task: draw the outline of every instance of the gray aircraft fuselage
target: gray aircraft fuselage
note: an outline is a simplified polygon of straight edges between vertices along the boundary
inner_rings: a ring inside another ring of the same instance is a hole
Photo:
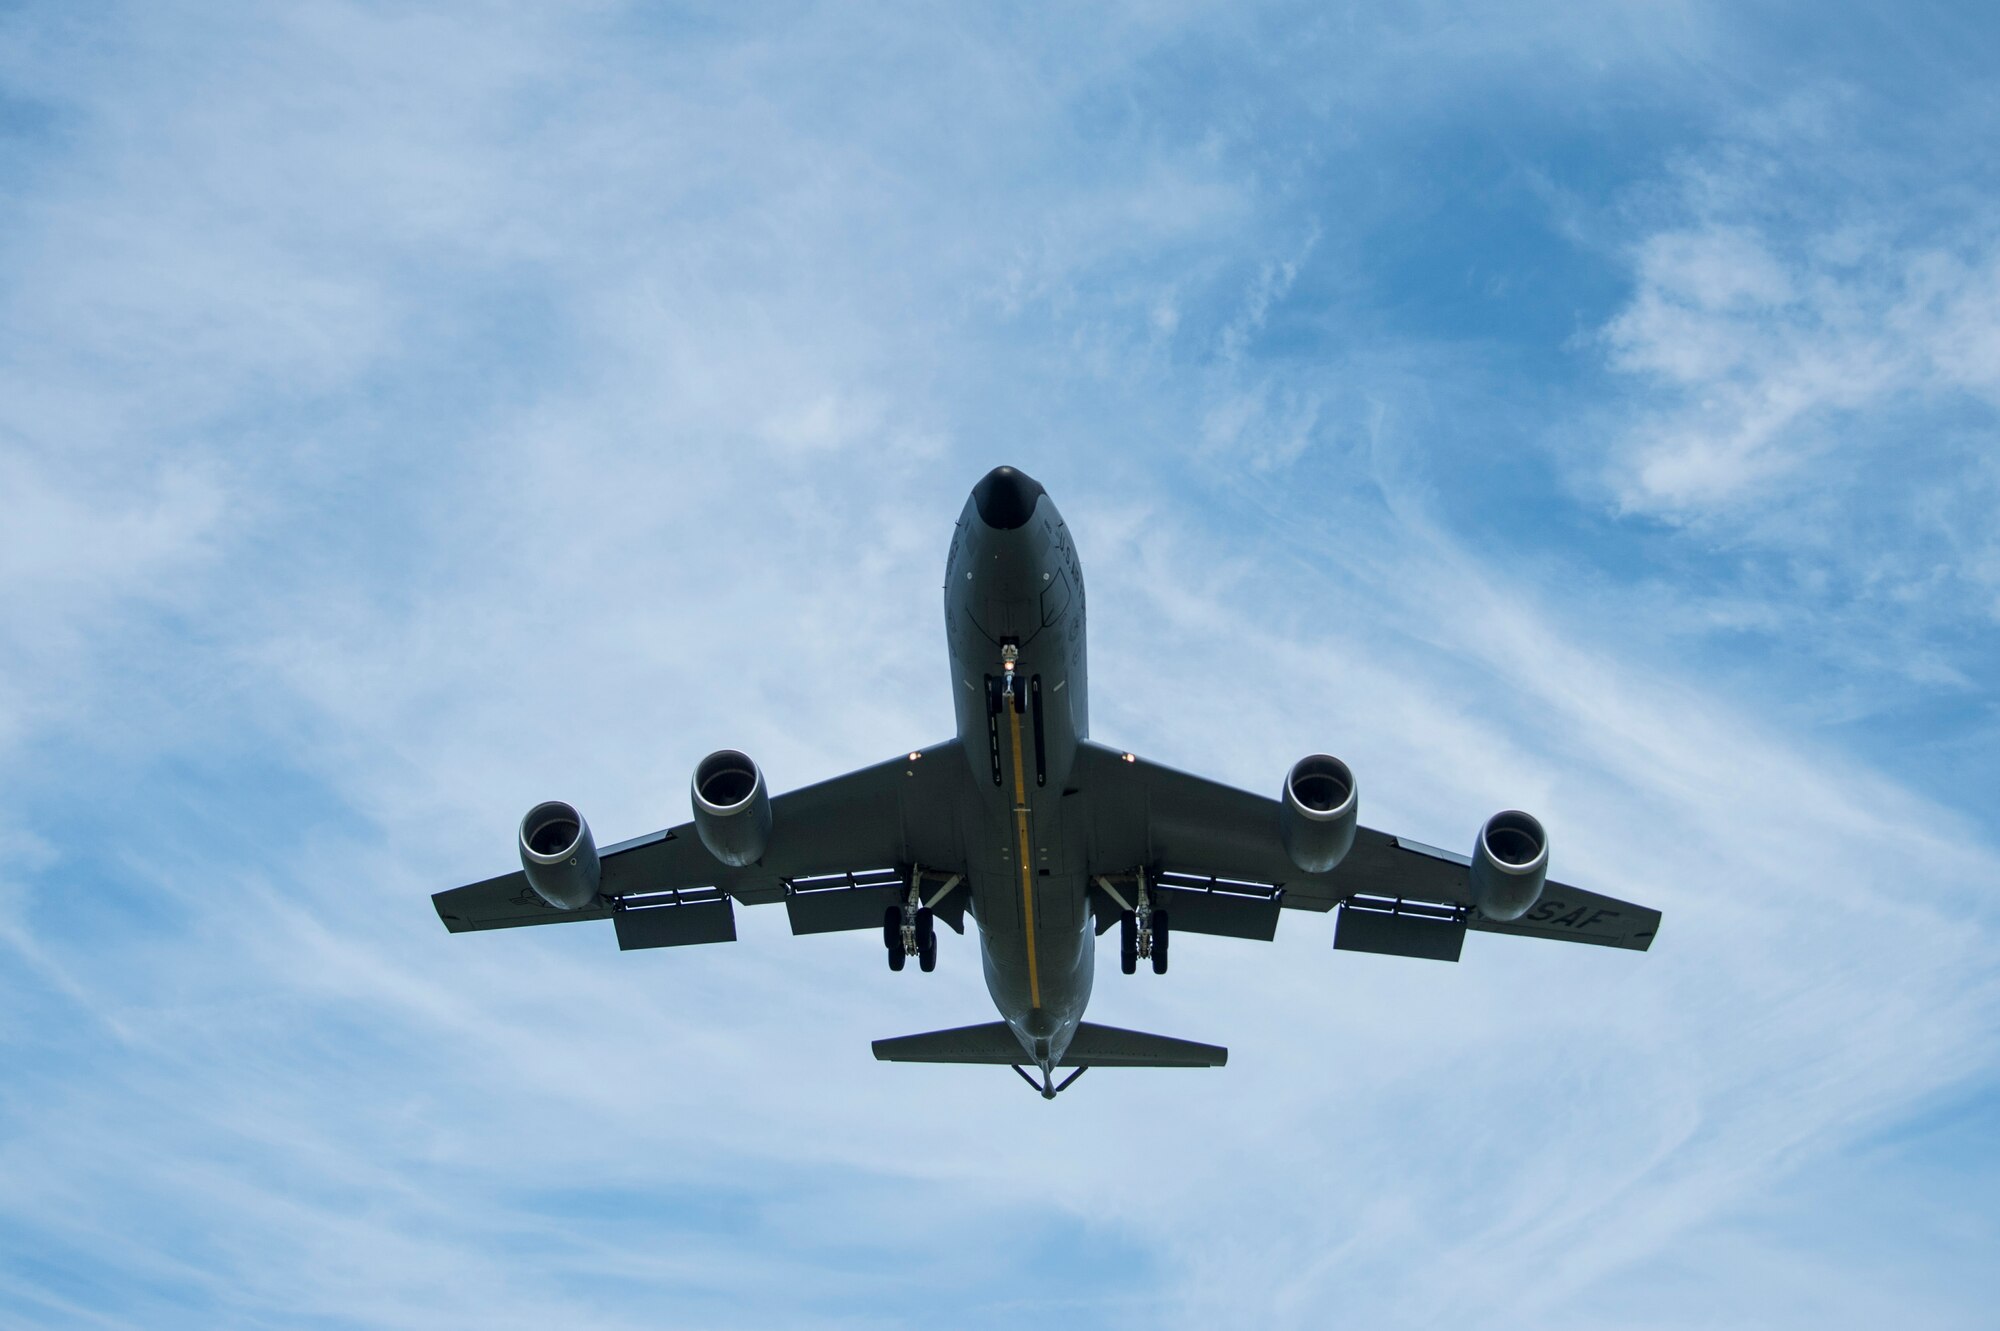
[[[1064,794],[1080,740],[1088,733],[1084,584],[1076,551],[1060,514],[1041,486],[1012,468],[998,468],[976,486],[960,517],[947,562],[945,613],[958,734],[976,795],[963,831],[966,869],[987,987],[1002,1017],[1021,1041],[1028,1060],[1048,1071],[1060,1061],[1086,1008],[1094,976],[1095,935],[1088,907],[1086,867],[1088,828],[1080,808],[1065,818]],[[1010,693],[1007,658],[1014,653]]]

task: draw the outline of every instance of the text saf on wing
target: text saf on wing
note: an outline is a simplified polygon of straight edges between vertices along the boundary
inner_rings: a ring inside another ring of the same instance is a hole
[[[1324,911],[1341,908],[1336,947],[1456,961],[1465,929],[1646,950],[1659,926],[1659,912],[1550,880],[1530,906],[1513,919],[1493,918],[1480,909],[1471,859],[1366,827],[1355,827],[1351,844],[1333,868],[1317,873],[1300,868],[1284,838],[1281,802],[1086,741],[1079,746],[1075,781],[1090,807],[1092,874],[1108,876],[1114,891],[1141,866],[1148,870],[1157,905],[1169,910],[1178,931],[1256,938],[1273,937],[1279,907]]]
[[[961,873],[951,782],[963,776],[964,758],[956,739],[771,798],[757,836],[738,855],[727,838],[717,838],[731,863],[718,856],[693,820],[595,851],[599,875],[596,892],[576,909],[563,909],[543,899],[522,869],[433,895],[441,919],[452,933],[612,917],[624,949],[734,939],[733,903],[751,905],[785,901],[795,933],[880,927],[884,907],[899,900],[915,868],[931,879]],[[962,892],[937,904],[938,916],[962,929]],[[761,785],[762,774],[744,760],[748,782]],[[574,835],[588,839],[588,830],[576,815]]]

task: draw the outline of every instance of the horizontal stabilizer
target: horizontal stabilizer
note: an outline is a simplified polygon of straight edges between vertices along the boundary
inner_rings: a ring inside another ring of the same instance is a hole
[[[1080,1024],[1061,1065],[1065,1067],[1218,1067],[1226,1064],[1228,1052],[1225,1047],[1085,1022]]]
[[[1060,1067],[1222,1067],[1227,1061],[1227,1048],[1085,1022],[1080,1023]],[[1005,1023],[995,1022],[874,1041],[871,1047],[877,1060],[934,1063],[1011,1065],[1031,1062],[1017,1037]]]
[[[1011,1029],[1002,1021],[872,1041],[872,1050],[877,1060],[934,1063],[1010,1065],[1028,1061],[1024,1048]]]

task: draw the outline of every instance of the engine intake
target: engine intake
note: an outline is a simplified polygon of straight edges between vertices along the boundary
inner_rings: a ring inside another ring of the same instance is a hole
[[[1545,886],[1548,863],[1548,846],[1545,830],[1537,819],[1523,811],[1507,810],[1492,816],[1482,827],[1477,838],[1470,873],[1471,899],[1485,917],[1502,922],[1516,920],[1535,906]]]
[[[550,906],[563,910],[577,910],[591,904],[597,898],[602,868],[590,829],[576,808],[563,801],[548,801],[534,806],[521,821],[518,838],[521,861],[530,886]]]
[[[1308,873],[1324,873],[1336,867],[1351,848],[1356,832],[1358,807],[1356,783],[1350,768],[1339,759],[1327,754],[1312,754],[1293,765],[1284,782],[1281,798],[1280,837],[1287,853],[1297,867]]]
[[[723,750],[710,754],[697,765],[692,782],[694,824],[703,843],[716,859],[732,867],[748,866],[764,858],[773,822],[769,794],[759,768],[746,754],[736,750]]]

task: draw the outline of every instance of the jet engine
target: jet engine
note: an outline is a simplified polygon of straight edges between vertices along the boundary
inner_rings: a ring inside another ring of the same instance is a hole
[[[1354,777],[1347,764],[1328,754],[1314,754],[1300,760],[1290,770],[1284,782],[1281,798],[1280,835],[1287,854],[1302,871],[1321,874],[1337,866],[1352,846],[1357,826],[1357,792]]]
[[[1482,826],[1475,845],[1470,872],[1470,889],[1473,902],[1485,917],[1499,922],[1519,919],[1536,904],[1544,888],[1548,865],[1548,846],[1545,831],[1538,820],[1525,812],[1510,810],[1495,814]]]
[[[534,806],[521,821],[518,837],[521,862],[530,886],[550,906],[563,910],[577,910],[591,904],[597,898],[602,868],[590,829],[576,808],[562,801],[548,801]]]
[[[697,765],[692,782],[693,817],[699,837],[712,855],[727,866],[742,867],[761,861],[768,845],[772,824],[771,801],[759,767],[746,755],[736,750],[721,750],[707,756]]]

